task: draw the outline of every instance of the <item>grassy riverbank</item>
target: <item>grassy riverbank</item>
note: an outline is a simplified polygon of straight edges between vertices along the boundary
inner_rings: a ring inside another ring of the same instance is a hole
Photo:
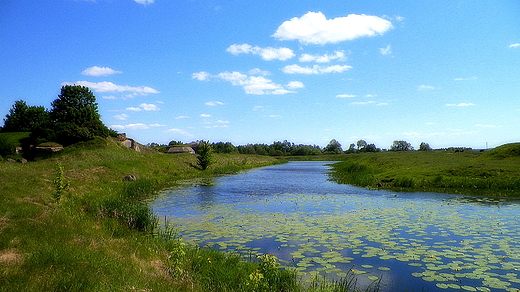
[[[341,162],[334,165],[332,177],[336,182],[372,188],[380,188],[401,191],[420,191],[498,196],[520,196],[520,143],[515,144],[507,144],[485,152],[475,151],[456,152],[438,151],[408,151],[353,154],[337,157]]]
[[[143,201],[152,196],[155,191],[174,185],[177,180],[231,173],[244,169],[277,163],[278,161],[268,157],[247,155],[215,155],[215,164],[204,172],[196,168],[196,156],[187,154],[173,155],[154,153],[139,153],[121,146],[111,140],[97,139],[67,149],[50,159],[26,163],[0,163],[1,194],[0,199],[0,291],[241,291],[263,291],[291,289],[298,286],[294,274],[277,268],[272,259],[250,263],[232,255],[187,246],[178,240],[170,240],[175,234],[150,235],[156,222]],[[137,176],[137,181],[121,181],[127,173]]]

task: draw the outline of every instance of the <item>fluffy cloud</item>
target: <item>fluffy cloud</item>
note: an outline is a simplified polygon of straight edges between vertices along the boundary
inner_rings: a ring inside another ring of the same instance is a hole
[[[149,104],[143,103],[138,106],[140,107],[132,107],[126,108],[126,110],[131,111],[156,111],[160,110],[160,108],[153,104]]]
[[[284,47],[280,48],[276,48],[270,47],[263,48],[256,46],[252,46],[248,44],[236,45],[238,44],[233,44],[225,50],[234,55],[238,55],[243,53],[246,54],[252,54],[261,56],[265,60],[279,60],[284,61],[293,58],[295,55],[293,50]]]
[[[236,71],[232,72],[225,71],[216,75],[212,75],[206,72],[200,72],[192,74],[192,78],[203,81],[212,80],[217,80],[230,82],[234,86],[241,86],[244,90],[246,94],[259,95],[267,95],[271,94],[276,95],[280,95],[290,93],[296,93],[290,89],[300,88],[304,85],[301,82],[297,83],[291,82],[285,87],[279,84],[274,83],[273,81],[262,76],[254,76],[241,73]]]
[[[511,48],[519,48],[520,47],[520,43],[514,43],[516,44],[512,44],[507,47]]]
[[[280,40],[297,40],[301,43],[306,44],[320,44],[337,43],[342,41],[353,40],[357,38],[381,35],[393,28],[392,23],[389,21],[379,17],[363,14],[359,15],[355,14],[351,14],[345,17],[340,17],[328,20],[322,12],[309,12],[300,18],[295,17],[288,21],[283,22],[278,28],[273,36]]]
[[[290,82],[285,86],[290,89],[295,89],[304,88],[305,86],[302,82],[298,81],[292,81]]]
[[[120,74],[123,72],[114,70],[108,67],[102,67],[95,66],[88,68],[81,72],[81,74],[88,76],[105,76],[115,74]]]
[[[142,86],[136,87],[125,85],[117,85],[111,82],[104,81],[102,82],[78,81],[74,83],[66,82],[62,83],[62,86],[67,85],[78,85],[87,87],[97,92],[130,92],[135,95],[140,94],[140,95],[153,94],[159,93],[160,92],[150,87]]]
[[[334,60],[343,61],[347,60],[346,59],[344,51],[335,51],[333,55],[326,54],[324,55],[320,55],[302,54],[299,59],[300,62],[309,62],[324,63],[328,63]]]
[[[351,98],[356,97],[356,95],[346,94],[342,94],[335,96],[338,98]]]
[[[211,115],[207,114],[201,114],[200,117],[207,118],[211,117]]]
[[[471,103],[460,103],[456,104],[447,104],[444,106],[453,107],[460,107],[475,106],[475,104]]]
[[[118,119],[119,120],[125,120],[130,117],[129,115],[125,114],[122,114],[114,116],[114,118]]]
[[[289,74],[314,74],[337,73],[341,73],[347,71],[353,67],[347,65],[343,65],[323,66],[315,65],[311,67],[303,67],[294,63],[293,65],[289,65],[282,68],[282,72]]]

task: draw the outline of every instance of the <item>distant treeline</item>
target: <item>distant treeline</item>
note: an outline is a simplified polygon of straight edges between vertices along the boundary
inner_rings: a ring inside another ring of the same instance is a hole
[[[394,141],[392,145],[387,149],[378,148],[374,144],[370,144],[363,140],[360,140],[355,143],[350,144],[346,150],[343,149],[341,144],[336,140],[332,139],[327,146],[323,148],[317,145],[312,145],[296,144],[286,140],[282,141],[276,141],[270,144],[249,144],[236,146],[229,142],[217,142],[211,143],[212,148],[215,153],[242,154],[251,154],[275,156],[299,156],[312,155],[335,154],[364,153],[369,152],[394,151],[414,151],[413,145],[405,141]],[[150,143],[147,146],[162,152],[167,152],[170,147],[181,146],[187,145],[180,141],[172,141],[167,145],[162,145],[155,143]],[[422,142],[417,151],[428,151],[433,150],[428,143]],[[462,152],[471,148],[455,147],[451,147],[443,150],[458,152]]]

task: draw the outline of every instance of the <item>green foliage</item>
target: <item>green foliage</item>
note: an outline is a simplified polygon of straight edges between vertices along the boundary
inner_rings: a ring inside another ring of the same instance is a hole
[[[432,149],[428,143],[422,142],[419,147],[419,151],[431,151]]]
[[[411,144],[405,141],[401,141],[403,140],[399,141],[394,141],[391,147],[390,146],[390,151],[409,151],[413,150],[413,148]]]
[[[323,150],[325,153],[336,154],[343,152],[341,145],[337,140],[333,139],[329,142],[329,143]]]
[[[197,164],[203,169],[201,170],[205,170],[213,163],[212,154],[213,151],[211,145],[206,141],[200,141],[198,146],[197,149],[197,155],[198,153],[197,160]]]
[[[93,120],[99,120],[100,118],[95,96],[90,90],[89,88],[81,86],[66,85],[61,88],[61,92],[57,99],[52,102],[52,108],[50,113],[53,120],[55,122],[73,123],[77,125],[83,125]]]
[[[17,152],[15,150],[16,146],[16,143],[12,141],[3,135],[0,135],[0,156],[6,156],[13,155]]]
[[[28,106],[25,101],[21,100],[15,102],[13,106],[9,111],[4,120],[4,125],[2,129],[5,132],[30,132],[42,128],[47,128],[50,123],[50,116],[44,107],[40,106]]]
[[[56,172],[57,172],[56,176],[53,182],[55,187],[54,197],[56,201],[59,201],[63,194],[66,189],[68,188],[69,184],[65,179],[64,170],[63,166],[59,163],[56,168]]]

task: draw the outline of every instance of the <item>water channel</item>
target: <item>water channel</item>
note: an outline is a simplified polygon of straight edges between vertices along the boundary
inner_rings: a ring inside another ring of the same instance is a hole
[[[291,162],[286,164],[261,168],[235,175],[186,182],[184,186],[165,191],[152,203],[152,208],[161,221],[175,228],[184,241],[221,250],[258,254],[270,253],[279,258],[283,265],[296,269],[304,275],[319,274],[331,279],[343,277],[349,272],[355,274],[360,288],[380,280],[380,291],[520,291],[520,200],[427,193],[401,193],[367,189],[333,183],[328,180],[329,162]]]

